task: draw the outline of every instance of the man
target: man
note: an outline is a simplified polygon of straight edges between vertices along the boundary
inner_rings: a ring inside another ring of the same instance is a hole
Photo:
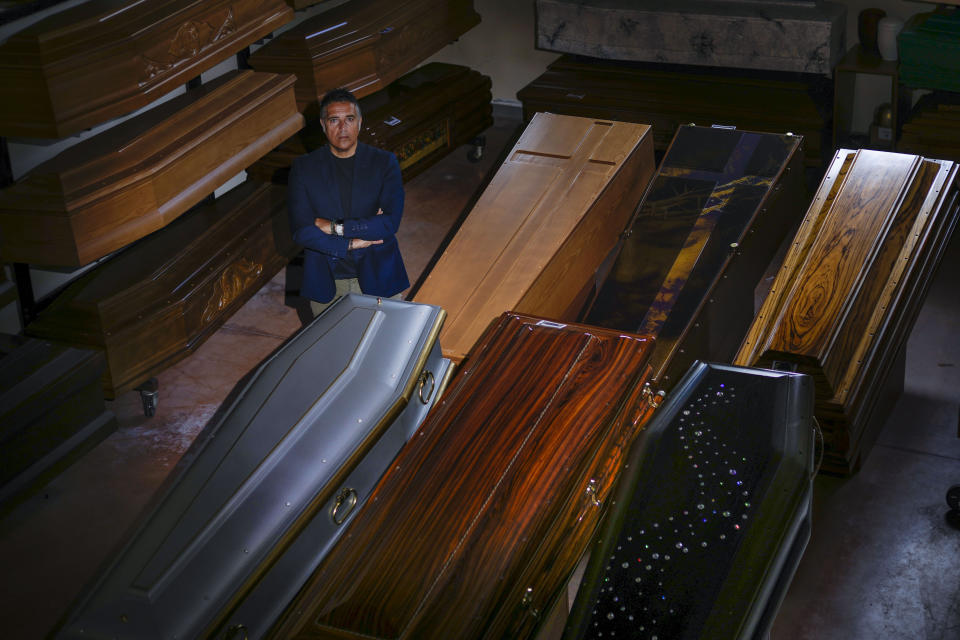
[[[288,212],[294,240],[304,247],[304,273],[301,294],[310,300],[312,312],[317,315],[336,298],[350,292],[359,292],[382,297],[393,297],[408,287],[409,283],[395,235],[400,223],[404,202],[404,194],[399,164],[394,154],[358,142],[361,119],[360,108],[354,95],[345,89],[336,89],[327,93],[321,101],[321,125],[329,144],[294,160],[289,176]]]

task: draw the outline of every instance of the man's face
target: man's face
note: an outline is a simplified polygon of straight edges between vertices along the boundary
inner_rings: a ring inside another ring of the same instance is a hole
[[[332,152],[335,156],[343,158],[352,156],[356,150],[361,119],[356,110],[356,105],[348,102],[335,102],[327,105],[326,114],[322,121],[323,131],[329,143]]]

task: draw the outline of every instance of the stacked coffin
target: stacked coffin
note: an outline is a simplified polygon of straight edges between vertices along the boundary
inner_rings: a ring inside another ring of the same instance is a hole
[[[523,105],[525,121],[540,111],[652,124],[656,151],[666,150],[678,126],[690,123],[727,125],[758,131],[790,132],[802,136],[805,142],[804,161],[807,166],[820,168],[826,163],[830,147],[832,100],[832,86],[820,76],[793,78],[782,73],[750,72],[621,62],[565,55],[550,64],[544,73],[517,93]]]
[[[902,386],[904,347],[930,281],[956,223],[958,212],[957,166],[954,162],[868,150],[839,150],[825,176],[766,299],[736,357],[735,363],[807,372],[816,383],[816,415],[823,430],[826,450],[824,469],[840,474],[857,470]]]
[[[634,444],[612,499],[612,507],[598,534],[567,625],[565,638],[667,638],[681,640],[718,637],[747,640],[766,637],[809,538],[814,462],[813,386],[808,376],[699,363],[686,374]]]
[[[444,315],[440,308],[351,294],[341,299],[261,365],[235,402],[198,437],[160,500],[60,626],[58,638],[158,638],[261,637],[363,506],[377,480],[441,394],[450,366],[442,357],[436,340]]]
[[[922,96],[911,110],[903,124],[901,134],[897,144],[897,151],[960,161],[960,97],[957,93],[934,92]]]
[[[26,329],[29,334],[69,344],[96,347],[106,353],[107,368],[103,378],[103,391],[110,399],[130,389],[195,351],[204,341],[288,262],[298,249],[292,240],[287,219],[285,188],[250,180],[211,203],[200,206],[72,282]]]
[[[458,362],[465,357],[490,322],[507,310],[540,315],[562,321],[575,320],[594,289],[597,269],[617,243],[653,173],[653,147],[649,126],[552,114],[536,114],[413,298],[443,307],[449,315],[442,338],[445,355]]]
[[[0,334],[0,511],[4,511],[31,490],[41,485],[70,461],[116,427],[113,413],[105,410],[100,381],[104,368],[104,356],[96,350],[70,348],[43,340]]]
[[[281,0],[146,0],[134,3],[100,0],[72,7],[36,23],[11,36],[0,48],[0,134],[8,136],[63,137],[143,107],[280,27],[293,18],[293,11]]]
[[[644,385],[649,341],[641,337],[579,325],[563,324],[515,314],[504,314],[482,337],[442,398],[375,487],[370,498],[269,633],[271,638],[528,638],[537,628],[541,616],[560,595],[596,527],[628,448],[656,406]]]
[[[463,66],[432,61],[407,74],[384,89],[360,99],[362,122],[360,141],[392,152],[397,156],[404,180],[409,180],[455,148],[469,141],[493,124],[491,100],[491,78]],[[291,164],[297,156],[313,151],[326,143],[319,120],[311,117],[304,129],[247,169],[248,174],[260,179],[286,183]]]
[[[473,0],[352,0],[308,19],[269,42],[250,56],[249,63],[256,70],[297,75],[296,95],[301,111],[318,102],[328,90],[344,86],[359,97],[378,91],[479,23],[481,17],[473,10]]]
[[[228,73],[93,137],[84,140],[37,167],[12,186],[0,192],[0,252],[5,260],[55,266],[82,266],[126,246],[166,225],[301,127],[303,120],[293,100],[293,77],[242,71]]]
[[[666,388],[674,385],[696,359],[730,362],[754,316],[754,291],[779,245],[802,216],[805,198],[799,137],[706,127],[682,126],[677,132],[639,208],[607,277],[586,315],[587,323],[657,337],[650,363],[659,386]]]

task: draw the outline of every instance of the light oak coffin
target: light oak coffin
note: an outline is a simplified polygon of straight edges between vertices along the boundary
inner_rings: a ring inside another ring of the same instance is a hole
[[[191,353],[290,260],[297,250],[292,240],[287,219],[285,188],[250,180],[208,205],[203,205],[73,281],[26,329],[29,334],[71,344],[96,347],[104,350],[108,362],[102,385],[109,399],[132,388]]]
[[[92,0],[46,18],[11,36],[0,48],[0,136],[64,137],[143,107],[277,29],[293,18],[293,11],[281,0]]]
[[[58,266],[82,266],[117,250],[165,226],[262,155],[301,128],[303,121],[293,101],[293,77],[247,71],[230,73],[72,147],[32,170],[14,185],[0,192],[0,253],[6,261]]]
[[[413,435],[439,396],[449,367],[436,342],[444,311],[431,306],[348,294],[294,336],[257,369],[236,398],[201,432],[160,499],[77,603],[56,638],[146,638],[261,637],[343,531],[404,443]]]
[[[490,78],[464,66],[433,62],[424,65],[407,74],[384,89],[359,100],[362,117],[360,141],[392,152],[397,156],[404,180],[410,179],[461,145],[466,143],[493,124]],[[298,156],[312,151],[327,143],[318,118],[310,118],[303,130],[248,168],[247,173],[255,178],[286,184],[292,161]]]
[[[80,349],[44,340],[0,334],[0,513],[4,512],[35,489],[42,486],[65,467],[115,429],[116,421],[112,412],[106,410],[99,382],[106,365],[102,353],[94,349]]]
[[[455,361],[462,360],[491,321],[508,309],[562,320],[575,320],[593,289],[596,271],[618,240],[640,200],[654,170],[652,135],[649,126],[550,114],[536,114],[420,288],[414,299],[443,307],[448,314],[441,341],[446,355]]]
[[[647,123],[653,127],[655,149],[659,152],[667,149],[678,127],[688,124],[733,126],[747,130],[797,134],[804,139],[804,162],[808,167],[822,168],[829,162],[831,149],[832,82],[827,78],[807,74],[797,77],[792,74],[624,62],[564,55],[549,65],[547,71],[516,93],[523,104],[525,121],[539,111]]]
[[[840,150],[824,177],[772,287],[736,357],[735,363],[807,372],[815,381],[817,418],[824,432],[826,451],[824,469],[845,474],[857,469],[884,420],[882,404],[894,400],[897,395],[883,392],[886,384],[902,385],[902,371],[896,372],[897,362],[958,216],[956,163],[911,155],[865,150]]]
[[[806,375],[697,363],[687,372],[635,442],[612,499],[613,504],[598,533],[566,627],[565,639],[598,638],[660,638],[678,640],[717,638],[744,640],[766,637],[810,536],[814,467],[813,383]]]
[[[800,137],[796,136],[692,126],[681,126],[648,189],[617,256],[585,318],[589,324],[635,332],[657,338],[650,361],[658,386],[669,390],[696,360],[730,362],[754,318],[754,291],[787,233],[798,225],[806,206]]]
[[[595,528],[627,448],[654,409],[645,392],[647,339],[581,325],[566,325],[515,314],[504,314],[487,332],[429,416],[378,483],[367,502],[268,637],[275,638],[402,638],[419,639],[527,638],[536,631],[540,615],[559,596]]]
[[[296,95],[301,111],[318,102],[328,90],[345,86],[359,98],[382,89],[479,23],[481,17],[473,10],[473,0],[351,0],[305,21],[269,42],[250,56],[249,63],[254,69],[282,73],[293,73],[297,75]]]

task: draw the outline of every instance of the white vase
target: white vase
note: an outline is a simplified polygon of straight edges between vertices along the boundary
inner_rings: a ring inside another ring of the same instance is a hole
[[[877,30],[877,45],[882,59],[888,61],[895,61],[898,59],[897,36],[904,25],[903,21],[897,18],[889,17],[884,17],[879,20]]]

